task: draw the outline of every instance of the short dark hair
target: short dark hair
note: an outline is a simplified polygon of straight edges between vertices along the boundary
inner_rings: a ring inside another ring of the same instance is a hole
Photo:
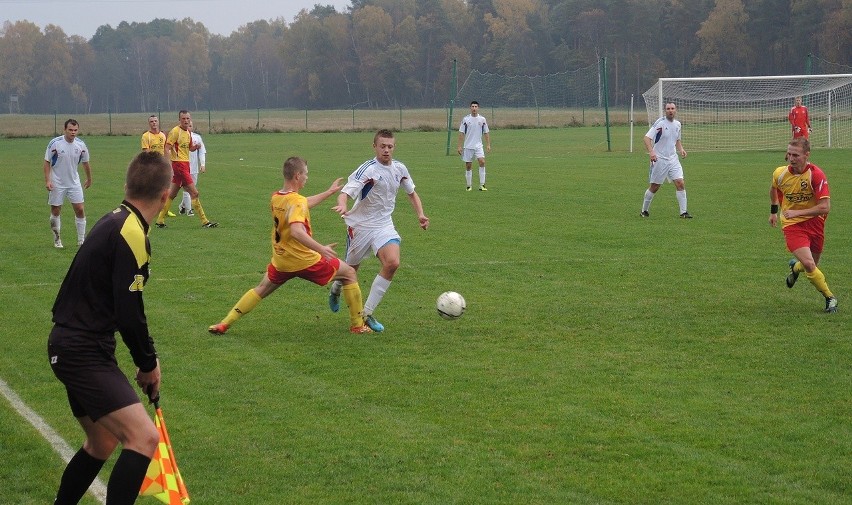
[[[67,129],[68,125],[71,124],[76,126],[80,126],[79,125],[78,121],[72,118],[67,119],[64,124],[64,129]]]
[[[478,101],[474,100],[472,100],[470,104],[471,105],[475,105],[473,104],[480,105]]]
[[[810,152],[811,147],[810,143],[808,139],[804,137],[797,137],[790,140],[789,145],[796,146],[802,148],[803,152],[808,153]]]
[[[138,153],[130,163],[127,170],[125,186],[125,197],[129,199],[136,199],[150,201],[159,199],[163,192],[170,187],[173,173],[169,160],[162,154],[152,151]]]
[[[307,161],[301,157],[293,156],[284,161],[283,172],[284,177],[287,181],[294,179],[296,175],[303,172],[307,166]]]
[[[381,129],[376,132],[376,133],[374,137],[373,144],[377,143],[378,138],[391,138],[391,139],[395,138],[394,134],[391,130],[387,129]]]
[[[186,114],[190,114],[188,110],[180,110],[179,113],[179,119],[180,117],[180,116]]]

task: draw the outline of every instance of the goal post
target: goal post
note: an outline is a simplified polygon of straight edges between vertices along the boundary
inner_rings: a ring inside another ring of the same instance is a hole
[[[649,125],[663,115],[665,103],[674,102],[678,108],[677,117],[683,124],[683,138],[686,149],[704,151],[782,149],[792,136],[788,115],[796,97],[802,97],[803,105],[807,106],[812,129],[810,140],[814,147],[852,148],[852,74],[685,78],[661,78],[643,94],[647,109]]]

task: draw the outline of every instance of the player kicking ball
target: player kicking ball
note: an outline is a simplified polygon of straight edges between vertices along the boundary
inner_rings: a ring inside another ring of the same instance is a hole
[[[307,197],[300,194],[308,179],[308,166],[304,158],[292,157],[286,160],[283,167],[284,183],[283,189],[276,191],[270,199],[274,226],[272,232],[272,258],[262,279],[256,287],[247,291],[221,322],[209,327],[208,331],[213,334],[224,334],[234,322],[254,309],[262,300],[289,280],[298,277],[323,286],[334,280],[341,282],[343,296],[349,308],[351,333],[360,334],[373,332],[364,322],[362,296],[355,269],[337,258],[333,244],[322,245],[313,238],[309,210],[340,190],[342,178],[336,179],[327,190],[319,194]]]

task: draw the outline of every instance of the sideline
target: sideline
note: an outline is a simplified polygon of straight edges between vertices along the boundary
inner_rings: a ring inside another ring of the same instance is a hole
[[[51,427],[34,411],[27,405],[20,398],[8,385],[1,377],[0,380],[0,391],[9,402],[15,411],[30,423],[50,444],[66,463],[72,458],[76,451],[71,448],[52,427]],[[106,504],[106,487],[100,478],[96,478],[90,487],[89,492],[97,498],[102,504]]]

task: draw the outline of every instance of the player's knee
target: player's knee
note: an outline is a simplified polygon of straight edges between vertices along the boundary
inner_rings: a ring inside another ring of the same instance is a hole
[[[337,274],[334,279],[342,282],[342,284],[347,285],[352,283],[357,282],[357,274],[355,269],[351,266],[341,261]]]
[[[392,274],[399,268],[400,264],[400,258],[386,258],[382,263],[382,271]]]
[[[104,438],[96,439],[89,438],[84,442],[83,447],[88,454],[94,458],[102,460],[108,459],[118,445],[118,440],[111,437],[108,439]]]
[[[137,433],[129,440],[124,444],[126,448],[132,449],[142,454],[153,456],[154,453],[159,443],[159,433],[154,424],[152,423],[146,423],[146,426]]]

